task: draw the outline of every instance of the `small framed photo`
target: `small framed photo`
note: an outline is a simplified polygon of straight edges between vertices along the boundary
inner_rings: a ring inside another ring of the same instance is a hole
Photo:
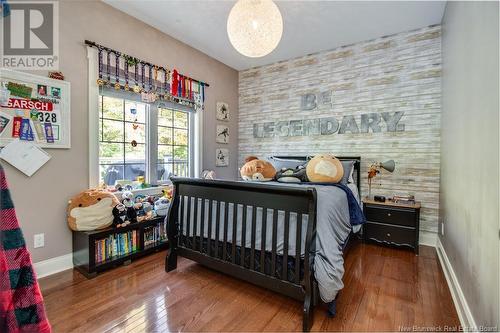
[[[54,98],[60,98],[61,96],[61,91],[59,87],[52,87],[50,88],[51,92],[50,90],[50,95]]]
[[[229,111],[228,104],[223,102],[217,102],[216,109],[216,119],[222,121],[229,121]]]
[[[37,91],[38,95],[43,96],[47,96],[47,86],[45,85],[38,84],[37,87]]]
[[[227,149],[218,149],[220,148],[216,149],[216,166],[219,167],[225,167],[229,165],[229,150]]]
[[[228,144],[229,142],[229,127],[225,125],[217,125],[216,130],[216,142],[219,143]]]

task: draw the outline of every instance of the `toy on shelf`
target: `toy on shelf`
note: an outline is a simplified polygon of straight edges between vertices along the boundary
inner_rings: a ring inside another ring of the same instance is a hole
[[[166,189],[162,189],[163,196],[169,200],[167,201],[171,201],[173,197],[173,187],[167,187]]]
[[[126,216],[127,216],[127,220],[131,223],[136,223],[137,221],[137,213],[135,207],[134,201],[133,200],[134,196],[132,192],[130,191],[126,191],[122,193],[122,204],[126,207],[127,211]]]
[[[168,207],[169,209],[170,202],[167,198],[163,197],[162,197],[155,202],[155,207],[154,205],[155,211],[157,216],[166,216],[168,212]]]
[[[113,214],[113,226],[116,227],[123,227],[131,223],[127,220],[127,208],[121,202],[114,207],[112,212]]]
[[[87,231],[101,229],[108,227],[113,223],[114,217],[112,212],[114,207],[119,203],[115,196],[111,192],[99,189],[91,189],[82,192],[70,199],[67,210],[68,215],[67,220],[69,228],[76,231]]]

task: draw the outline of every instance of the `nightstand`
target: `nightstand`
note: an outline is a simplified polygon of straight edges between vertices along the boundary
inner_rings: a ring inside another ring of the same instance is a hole
[[[415,202],[415,204],[402,204],[389,201],[383,202],[378,202],[364,198],[363,203],[364,213],[367,221],[363,228],[363,237],[365,241],[373,241],[384,244],[411,247],[418,256],[419,250],[419,230],[420,202]]]

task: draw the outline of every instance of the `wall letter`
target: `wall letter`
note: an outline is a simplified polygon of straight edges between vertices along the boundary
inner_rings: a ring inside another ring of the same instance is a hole
[[[400,119],[401,119],[404,114],[403,110],[398,112],[395,112],[392,116],[387,112],[383,112],[382,115],[383,118],[386,123],[388,132],[394,132],[405,131],[405,125],[403,124],[399,124]]]
[[[275,134],[278,136],[283,137],[289,136],[289,122],[287,121],[278,121],[280,122],[276,122],[275,130]]]
[[[268,138],[270,137],[274,137],[275,122],[269,122],[268,123],[264,123],[263,126],[264,137]]]
[[[303,130],[304,136],[319,135],[320,133],[320,120],[318,119],[307,119],[303,121]]]
[[[380,115],[377,113],[370,113],[368,114],[362,114],[361,117],[361,127],[360,132],[363,133],[368,133],[370,128],[371,128],[374,133],[376,133],[381,132],[381,128],[379,124],[381,120]]]
[[[320,94],[321,105],[326,105],[330,107],[332,107],[333,102],[332,99],[333,91],[325,91],[321,93]]]
[[[255,123],[253,125],[253,134],[254,138],[263,138],[263,132],[261,124]]]
[[[354,116],[350,115],[351,116],[344,116],[338,132],[339,134],[343,134],[347,131],[350,131],[351,133],[355,134],[359,133],[359,129],[355,119]]]
[[[330,135],[335,133],[338,129],[339,128],[339,124],[337,120],[333,117],[328,117],[330,118],[323,118],[320,120],[321,124],[321,135]]]
[[[289,122],[290,132],[290,136],[302,136],[303,134],[303,124],[302,120],[293,120]]]
[[[312,110],[316,108],[317,106],[316,99],[316,95],[314,94],[305,94],[301,96],[301,109],[304,110]]]

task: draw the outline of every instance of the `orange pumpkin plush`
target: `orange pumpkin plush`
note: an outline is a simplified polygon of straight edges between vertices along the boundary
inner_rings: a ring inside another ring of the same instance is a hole
[[[68,204],[67,213],[68,215],[67,220],[69,228],[76,231],[87,231],[105,228],[111,225],[113,221],[112,209],[119,203],[114,194],[108,191],[97,189],[90,189],[80,193],[71,199]]]
[[[331,155],[325,154],[317,155],[308,162],[306,169],[306,173],[308,178],[310,182],[333,183],[337,183],[341,181],[344,174],[342,163],[338,159]]]
[[[245,159],[245,163],[240,170],[240,173],[243,180],[248,181],[269,181],[274,179],[276,173],[275,169],[271,163],[263,160],[261,160],[254,156],[250,156]]]

